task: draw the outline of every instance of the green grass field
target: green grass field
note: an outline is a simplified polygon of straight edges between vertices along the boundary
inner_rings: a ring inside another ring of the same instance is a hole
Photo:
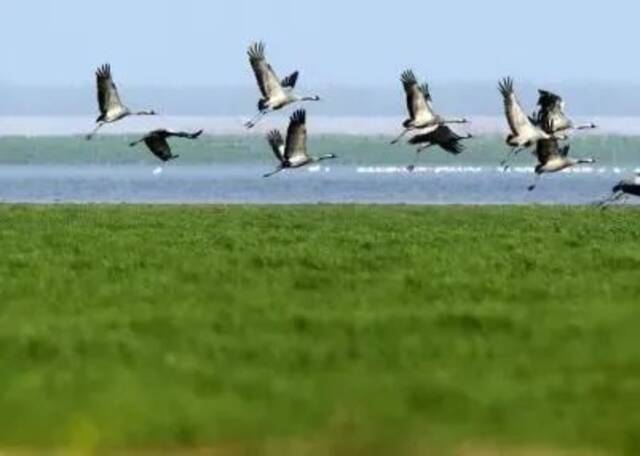
[[[584,450],[584,454],[640,454],[640,212],[632,209],[615,209],[605,213],[590,208],[250,207],[44,207],[0,206],[0,449],[68,449],[79,455],[112,449],[158,451],[211,449],[211,454],[445,454],[568,454],[560,450]],[[491,452],[486,448],[511,448],[506,453]]]

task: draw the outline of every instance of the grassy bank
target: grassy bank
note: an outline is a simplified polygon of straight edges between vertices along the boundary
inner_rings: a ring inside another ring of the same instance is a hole
[[[331,441],[346,445],[371,443],[366,452],[398,454],[415,444],[444,450],[470,441],[487,446],[581,448],[633,454],[640,452],[640,345],[637,336],[640,313],[640,229],[637,210],[614,210],[604,213],[590,209],[525,208],[282,207],[278,208],[22,207],[1,206],[0,219],[0,447],[143,448],[259,445],[266,441]]]

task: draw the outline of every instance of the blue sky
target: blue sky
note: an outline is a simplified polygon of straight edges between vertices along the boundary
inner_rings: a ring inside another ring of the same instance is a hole
[[[404,0],[400,1],[346,0],[305,1],[301,0],[111,0],[105,3],[92,0],[19,0],[4,4],[0,32],[0,81],[28,85],[61,85],[78,86],[92,83],[94,67],[104,61],[111,61],[119,78],[128,84],[158,86],[244,85],[253,83],[244,52],[251,40],[262,39],[268,43],[268,55],[281,74],[300,68],[305,84],[386,86],[397,82],[399,72],[406,67],[413,67],[424,77],[438,81],[492,81],[508,74],[530,82],[607,81],[640,82],[639,26],[640,2],[619,0],[574,2],[554,0],[517,1],[497,0]]]

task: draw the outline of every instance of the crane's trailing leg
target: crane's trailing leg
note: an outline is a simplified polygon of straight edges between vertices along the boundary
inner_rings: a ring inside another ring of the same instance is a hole
[[[104,122],[99,122],[92,132],[85,136],[87,140],[92,140],[93,138],[97,133],[106,123]]]
[[[390,144],[393,145],[397,144],[406,134],[408,134],[411,129],[407,128],[395,139],[393,141],[392,140]]]
[[[244,124],[247,129],[251,129],[255,127],[269,112],[268,110],[263,110],[258,113],[254,118]]]
[[[509,170],[510,166],[509,164],[510,160],[518,154],[523,149],[519,147],[514,147],[509,153],[505,159],[500,163],[500,166],[503,166],[505,171]]]
[[[415,170],[417,163],[419,159],[420,154],[420,150],[419,149],[416,153],[414,160],[414,162],[408,166],[407,167],[407,171],[412,172]]]
[[[284,169],[285,168],[281,167],[273,171],[264,175],[263,174],[263,178],[269,178],[283,171]]]
[[[603,210],[607,210],[610,206],[619,201],[623,200],[625,196],[624,192],[620,191],[616,192],[615,192],[609,197],[597,204],[597,208],[598,207]]]
[[[413,163],[407,167],[408,172],[413,172],[415,169],[421,153],[422,152],[432,146],[434,145],[430,144],[419,148],[416,150],[416,154]]]
[[[541,175],[537,173],[533,184],[528,187],[528,191],[532,192],[533,191],[536,189],[540,181]]]

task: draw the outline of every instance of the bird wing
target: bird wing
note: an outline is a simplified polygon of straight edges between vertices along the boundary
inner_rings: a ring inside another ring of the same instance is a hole
[[[437,145],[446,151],[455,155],[462,153],[465,149],[465,148],[461,141],[465,138],[460,136],[449,127],[445,125],[439,125],[436,129],[424,134],[417,135],[408,142],[411,144],[418,144],[429,143]]]
[[[291,117],[288,129],[285,152],[285,156],[286,160],[293,164],[302,163],[308,160],[309,158],[307,151],[306,111],[302,110],[297,110]]]
[[[553,135],[553,134],[567,130],[571,128],[572,124],[570,120],[562,110],[558,108],[554,108],[553,110],[547,111],[541,111],[539,125],[547,134]]]
[[[420,87],[421,90],[425,98],[427,106],[427,111],[430,116],[434,118],[437,116],[433,107],[433,101],[429,86],[427,83],[423,83]]]
[[[283,88],[277,76],[271,66],[267,62],[265,56],[265,44],[261,42],[259,43],[255,43],[249,48],[248,53],[249,59],[257,81],[260,90],[263,96],[268,99],[283,92]]]
[[[407,108],[411,119],[415,119],[419,117],[433,115],[433,113],[430,105],[431,101],[431,97],[427,85],[420,86],[412,70],[407,70],[401,75],[401,79],[406,96]]]
[[[504,78],[499,84],[499,89],[504,99],[505,114],[510,128],[513,134],[517,135],[521,135],[529,130],[530,131],[535,129],[529,117],[527,116],[522,108],[514,90],[513,81],[511,78]]]
[[[110,64],[104,64],[96,71],[98,102],[101,114],[105,114],[110,111],[118,109],[123,107],[116,85],[113,81]]]
[[[572,127],[572,123],[566,115],[564,110],[565,104],[563,100],[560,96],[548,91],[540,90],[539,92],[540,96],[538,102],[540,109],[538,118],[540,127],[548,134],[552,134],[570,129]]]
[[[459,135],[448,126],[444,125],[440,125],[434,132],[434,134],[437,138],[438,142],[438,145],[446,151],[455,155],[457,155],[465,151],[465,147],[461,140],[466,139]]]
[[[538,160],[541,165],[545,165],[551,158],[561,155],[558,140],[553,138],[548,139],[542,139],[537,141],[536,147],[535,154]]]
[[[283,88],[294,89],[296,85],[299,76],[299,72],[297,71],[296,71],[282,80],[281,85]]]
[[[163,131],[156,131],[149,134],[145,139],[145,143],[151,152],[158,158],[163,161],[167,161],[173,158],[172,150],[165,136]]]
[[[280,132],[277,130],[271,130],[267,135],[267,140],[272,148],[273,152],[277,159],[281,163],[285,163],[285,143]]]
[[[555,108],[555,107],[563,104],[563,99],[558,95],[548,91],[544,90],[539,90],[539,96],[538,105],[542,110]]]
[[[428,132],[415,135],[407,142],[412,145],[417,145],[429,143],[435,144],[436,139],[434,133],[436,129],[432,128]]]
[[[191,132],[177,131],[179,132],[171,131],[166,131],[167,138],[168,137],[176,137],[190,139],[196,139],[200,137],[204,132],[204,130],[199,130],[195,132]]]

